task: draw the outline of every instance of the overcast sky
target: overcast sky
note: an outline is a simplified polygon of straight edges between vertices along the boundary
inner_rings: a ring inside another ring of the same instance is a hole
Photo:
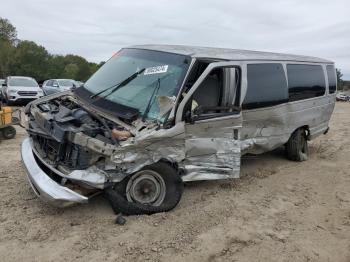
[[[289,0],[277,1],[246,0],[242,1],[228,0],[162,0],[129,0],[125,1],[105,0],[1,0],[0,7],[0,16],[7,18],[16,26],[19,38],[34,41],[47,48],[49,52],[56,54],[78,54],[93,62],[105,61],[115,52],[125,46],[137,44],[150,44],[154,43],[211,46],[279,52],[317,56],[335,61],[337,67],[341,69],[346,79],[350,79],[350,0]]]

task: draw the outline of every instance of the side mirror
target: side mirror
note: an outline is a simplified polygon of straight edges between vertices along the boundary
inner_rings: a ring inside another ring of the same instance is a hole
[[[6,87],[7,86],[6,83],[2,83],[2,87]]]
[[[60,86],[57,84],[53,84],[53,88],[54,87],[58,88]]]

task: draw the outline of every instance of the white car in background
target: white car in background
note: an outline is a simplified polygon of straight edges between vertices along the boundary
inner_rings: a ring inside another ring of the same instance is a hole
[[[345,102],[350,101],[350,96],[346,94],[342,93],[337,93],[336,97],[336,101],[341,101]]]
[[[43,82],[42,89],[45,95],[50,95],[56,93],[65,91],[73,89],[78,86],[77,85],[76,81],[71,79],[50,79]]]
[[[2,92],[3,98],[2,96],[3,101],[9,105],[17,103],[27,103],[38,98],[43,97],[43,92],[35,79],[31,77],[17,76],[10,76],[6,78],[4,83],[2,83]]]

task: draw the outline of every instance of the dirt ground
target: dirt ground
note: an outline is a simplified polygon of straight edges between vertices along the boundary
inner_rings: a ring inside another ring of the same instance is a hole
[[[310,159],[306,162],[299,163],[286,160],[282,149],[255,157],[245,157],[242,161],[241,179],[227,182],[200,182],[188,184],[178,207],[171,212],[147,216],[126,217],[126,225],[122,226],[114,224],[116,216],[103,196],[95,198],[91,203],[64,209],[53,208],[36,198],[29,185],[20,158],[20,143],[26,136],[25,131],[19,127],[16,140],[0,141],[0,261],[145,261],[280,261],[350,261],[350,103],[337,103],[328,134],[320,137],[310,143]]]

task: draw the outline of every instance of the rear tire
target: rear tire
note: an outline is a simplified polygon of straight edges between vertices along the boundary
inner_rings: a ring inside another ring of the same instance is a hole
[[[295,131],[294,131],[286,144],[286,149],[287,157],[289,160],[296,161],[306,161],[308,158],[309,153],[308,146],[307,137],[305,129],[301,128],[300,128]]]
[[[113,187],[105,190],[105,195],[109,201],[115,213],[121,213],[127,215],[150,214],[169,211],[176,207],[181,198],[183,190],[183,183],[181,178],[176,170],[168,164],[164,162],[159,162],[145,167],[139,171],[129,176]]]
[[[8,126],[6,127],[1,130],[2,132],[3,137],[6,139],[11,139],[15,137],[16,133],[16,129],[12,126]]]

